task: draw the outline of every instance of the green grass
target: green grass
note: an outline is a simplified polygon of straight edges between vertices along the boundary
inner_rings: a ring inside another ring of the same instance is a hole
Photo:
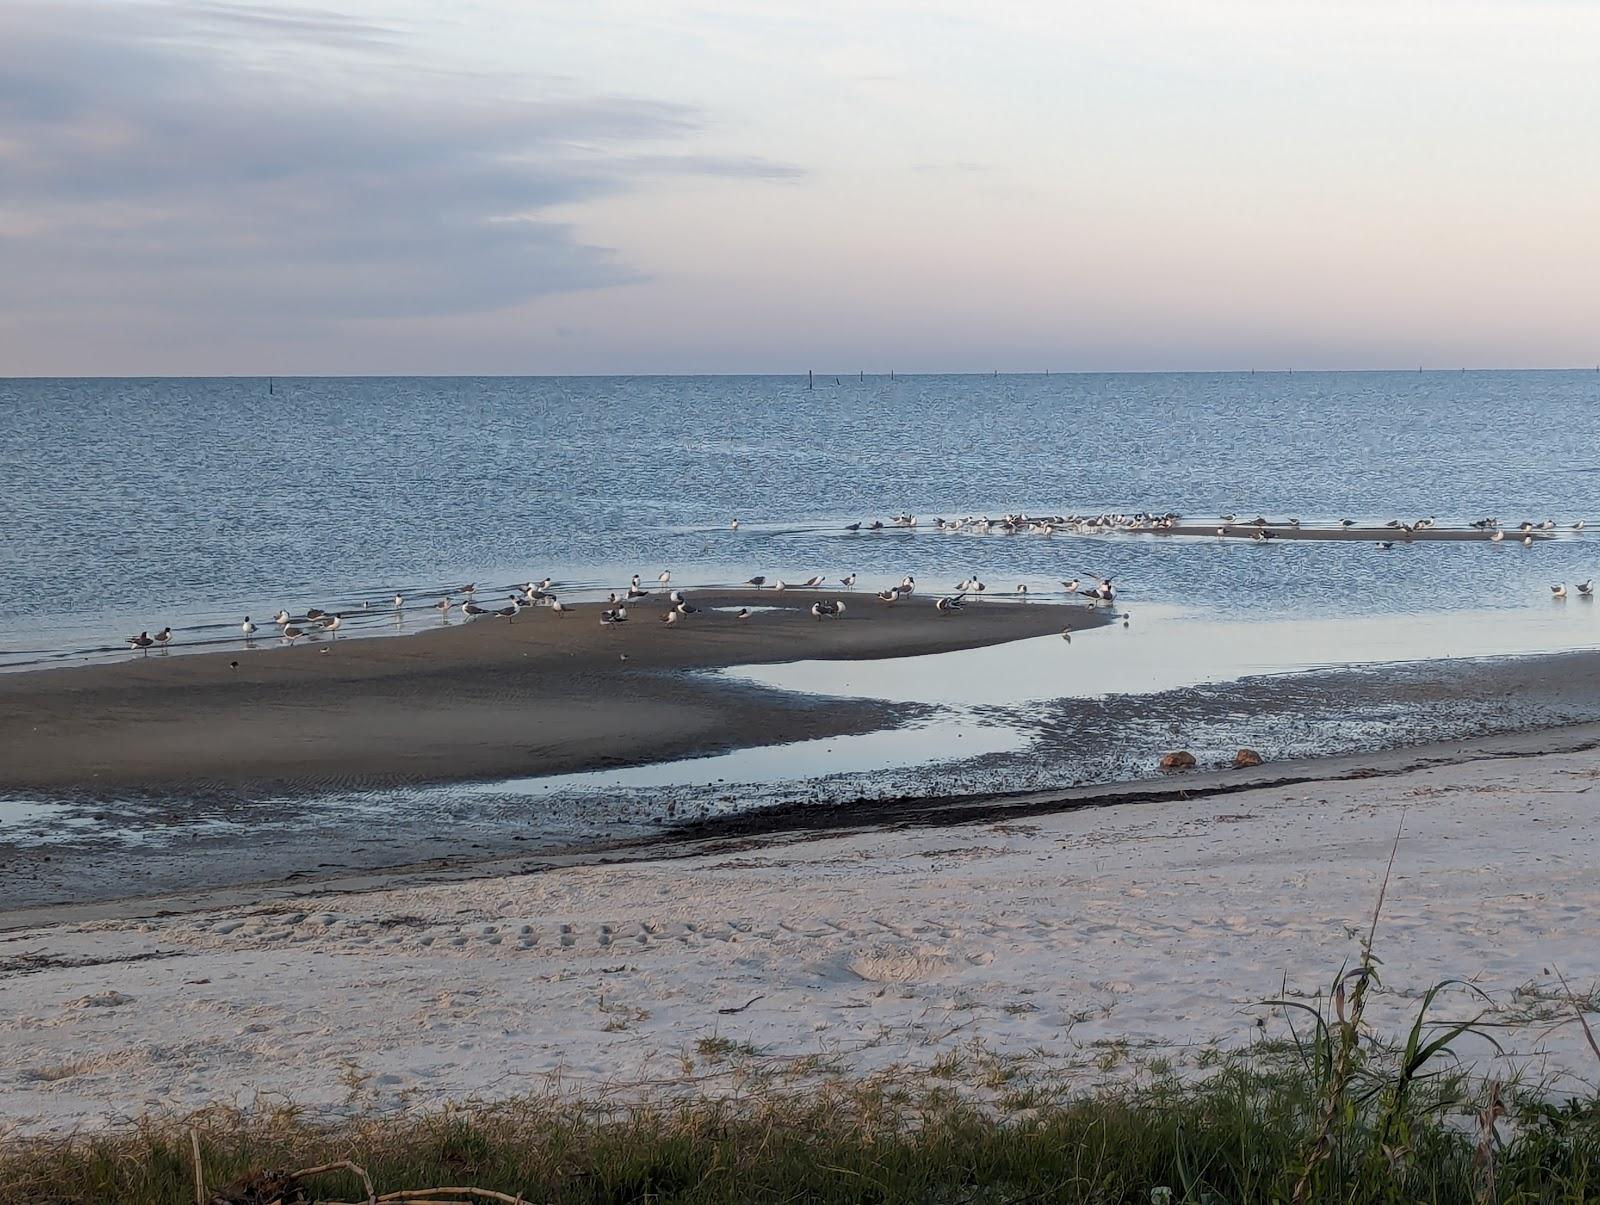
[[[367,1170],[378,1193],[440,1185],[474,1185],[537,1202],[964,1202],[1259,1202],[1292,1200],[1324,1127],[1326,1081],[1293,1058],[1271,1070],[1237,1059],[1196,1083],[1161,1077],[1144,1086],[1103,1087],[1071,1099],[1032,1091],[1012,1114],[943,1088],[919,1089],[905,1079],[819,1084],[757,1100],[701,1100],[616,1111],[535,1098],[425,1114],[319,1121],[289,1110],[258,1114],[212,1113],[191,1120],[201,1138],[207,1184],[213,1190],[252,1171],[301,1168],[348,1159]],[[1390,1091],[1352,1095],[1302,1200],[1320,1202],[1576,1202],[1600,1200],[1600,1101],[1505,1100],[1498,1142],[1485,1144],[1474,1121],[1494,1089],[1454,1075],[1411,1081],[1402,1101],[1393,1101],[1399,1062],[1383,1078]],[[188,1125],[152,1123],[118,1134],[13,1143],[0,1154],[0,1202],[188,1205],[194,1198]],[[366,1200],[355,1175],[335,1172],[305,1182],[310,1199]]]

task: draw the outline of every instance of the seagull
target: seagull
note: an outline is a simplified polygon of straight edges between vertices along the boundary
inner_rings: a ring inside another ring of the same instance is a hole
[[[730,524],[730,530],[737,531],[740,526],[740,522],[738,518],[733,518]]]
[[[147,631],[142,631],[136,636],[131,636],[125,639],[130,647],[142,650],[147,654],[149,649],[154,642],[149,636]]]
[[[240,626],[241,633],[248,639],[256,632],[257,626],[253,623],[247,614]]]
[[[684,601],[680,601],[673,608],[674,613],[686,616],[697,613],[702,609],[693,606]]]
[[[403,609],[404,602],[404,598],[400,593],[396,593],[393,598],[393,605],[396,610]]]
[[[304,635],[304,631],[300,628],[290,625],[285,625],[282,632],[283,639],[291,645],[298,638]]]
[[[787,589],[787,584],[781,578],[772,583],[770,588],[776,591],[783,591]]]
[[[342,615],[334,614],[323,618],[320,624],[321,629],[331,633],[335,633],[334,639],[336,639],[336,633],[342,622]]]
[[[658,581],[663,588],[670,582],[671,574],[669,570],[663,570],[658,576]]]
[[[1566,585],[1562,584],[1556,584],[1551,586],[1551,592],[1554,599],[1565,599],[1567,595]]]
[[[746,607],[741,607],[737,613],[735,618],[741,621],[747,621],[750,617],[750,610]]]
[[[1070,644],[1071,642],[1071,628],[1063,629],[1062,633],[1062,637],[1064,641]]]
[[[1074,593],[1079,589],[1080,583],[1079,579],[1075,578],[1068,581],[1062,582],[1062,586],[1067,593]]]
[[[1571,525],[1573,531],[1582,531],[1585,527],[1585,521],[1581,519]]]
[[[675,610],[670,610],[660,616],[660,622],[667,624],[674,624],[678,621],[679,613]]]
[[[286,610],[280,610],[274,617],[273,622],[279,626],[288,624],[290,617]]]
[[[1525,547],[1531,547],[1534,542],[1532,535],[1524,535],[1522,542]]]
[[[440,612],[442,617],[447,615],[453,604],[449,596],[447,596],[432,605],[432,609],[436,609]]]
[[[1026,584],[1018,584],[1014,592],[1023,598],[1021,600],[1025,602],[1028,594],[1028,588]]]
[[[640,588],[635,584],[628,589],[627,594],[627,599],[632,600],[648,596],[649,591]]]
[[[460,604],[460,608],[463,614],[471,618],[487,613],[486,609],[478,606],[470,599],[464,601]]]
[[[682,591],[678,589],[674,589],[669,594],[669,601],[674,604],[682,603],[686,600]]]
[[[602,625],[607,625],[626,622],[627,618],[627,612],[626,607],[620,606],[614,609],[607,609],[602,611],[600,621]]]
[[[476,583],[470,583],[461,587],[455,592],[464,594],[470,596],[474,594],[476,590]]]
[[[745,584],[749,586],[760,587],[764,585],[767,578],[763,575],[759,575],[747,580]]]
[[[1495,530],[1491,536],[1489,537],[1491,542],[1499,543],[1503,541],[1505,532],[1501,530]]]
[[[843,530],[854,532],[859,531],[861,527],[861,522],[858,522],[847,525]]]
[[[1592,597],[1593,589],[1593,584],[1592,580],[1587,580],[1576,585],[1576,588],[1580,596],[1587,597]]]
[[[163,628],[154,638],[155,643],[164,648],[168,646],[171,640],[171,628],[169,626]]]
[[[559,599],[554,599],[551,604],[551,610],[559,614],[566,614],[570,609]]]
[[[1375,541],[1375,546],[1381,549],[1392,549],[1394,546],[1394,541]]]
[[[914,592],[915,586],[914,578],[910,575],[906,575],[902,580],[898,588],[899,592],[908,595]]]
[[[825,578],[821,575],[815,575],[802,584],[804,588],[814,588],[824,584]]]
[[[941,597],[935,601],[936,610],[943,614],[953,613],[964,609],[964,601],[960,596],[954,597]]]
[[[327,612],[319,608],[309,608],[306,612],[306,619],[313,620],[323,617]]]
[[[852,589],[856,583],[857,579],[857,574],[853,572],[843,578],[839,579],[840,584],[848,590]]]
[[[1354,519],[1345,518],[1340,521],[1340,526],[1346,529],[1353,527],[1355,523]]]
[[[892,588],[880,591],[876,595],[879,601],[892,604],[900,599],[900,594],[897,589]]]

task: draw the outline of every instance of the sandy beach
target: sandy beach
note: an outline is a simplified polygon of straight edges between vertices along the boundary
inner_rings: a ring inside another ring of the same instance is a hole
[[[151,901],[134,917],[13,917],[0,943],[0,1072],[13,1133],[105,1126],[131,1114],[285,1098],[313,1107],[394,1106],[551,1090],[614,1094],[734,1090],[754,1070],[859,1075],[938,1066],[979,1092],[998,1066],[1080,1087],[1155,1062],[1183,1069],[1286,1032],[1262,1001],[1280,994],[1311,1000],[1358,951],[1397,831],[1403,829],[1376,941],[1385,981],[1370,1014],[1380,1031],[1403,1026],[1431,982],[1461,976],[1488,994],[1506,1056],[1476,1047],[1485,1075],[1533,1077],[1572,1090],[1597,1074],[1556,974],[1594,1009],[1600,966],[1600,893],[1594,884],[1596,751],[1545,752],[1523,737],[1492,756],[1458,746],[1301,766],[1293,778],[1216,795],[921,823],[910,827],[719,842],[615,864],[547,865],[460,882],[394,875],[349,887],[191,897],[169,912]]]
[[[895,723],[897,711],[871,702],[816,699],[743,687],[684,671],[807,658],[869,659],[935,653],[1086,627],[1106,621],[1105,609],[1073,606],[986,604],[941,617],[925,595],[888,606],[867,595],[804,590],[694,591],[700,613],[668,626],[658,620],[668,607],[663,594],[637,601],[626,624],[602,626],[599,604],[575,604],[567,615],[537,608],[510,620],[482,618],[394,638],[306,642],[283,648],[271,627],[253,650],[129,657],[118,664],[0,675],[0,789],[107,789],[257,785],[310,790],[547,773],[678,757],[726,748],[862,731]],[[817,621],[808,610],[819,597],[847,601],[841,619]],[[743,606],[759,609],[745,622],[733,614]]]

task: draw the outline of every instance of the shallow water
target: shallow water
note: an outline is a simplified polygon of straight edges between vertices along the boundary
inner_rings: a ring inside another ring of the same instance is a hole
[[[261,380],[0,380],[0,666],[119,648],[124,634],[172,625],[186,648],[212,639],[235,644],[240,620],[314,605],[351,612],[351,634],[397,631],[386,602],[396,590],[423,604],[468,580],[504,586],[546,575],[598,593],[671,566],[679,583],[739,581],[752,574],[861,573],[863,589],[913,573],[936,589],[975,571],[999,588],[1115,573],[1130,604],[1171,603],[1272,616],[1522,607],[1558,580],[1576,581],[1600,569],[1600,551],[1586,537],[1521,548],[1422,543],[1382,553],[1366,544],[1272,544],[1115,537],[945,536],[925,531],[846,534],[844,523],[908,510],[923,516],[1129,508],[1338,519],[1595,518],[1600,375],[1593,372],[1443,372],[851,378],[822,378],[813,392],[799,378],[323,379]]]

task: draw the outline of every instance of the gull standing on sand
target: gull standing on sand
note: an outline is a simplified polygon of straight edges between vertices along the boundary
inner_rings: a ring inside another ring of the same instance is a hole
[[[746,585],[759,588],[765,584],[767,578],[763,575],[759,575],[747,580]]]
[[[852,590],[857,580],[857,574],[853,572],[843,578],[839,579],[841,585],[848,590]]]
[[[291,625],[284,625],[282,633],[283,639],[288,643],[292,645],[294,641],[305,634],[301,628]]]
[[[735,617],[737,620],[746,621],[750,618],[750,610],[746,607],[741,607]]]
[[[141,631],[138,635],[127,637],[126,641],[130,647],[138,649],[146,654],[154,642],[147,631]]]
[[[670,582],[671,574],[669,570],[663,570],[659,575],[657,580],[663,588]]]
[[[320,625],[321,629],[332,634],[335,641],[337,638],[336,633],[342,622],[342,616],[338,614],[335,614],[324,617]]]
[[[163,648],[168,647],[171,641],[172,633],[170,626],[166,626],[154,638],[155,643]]]

